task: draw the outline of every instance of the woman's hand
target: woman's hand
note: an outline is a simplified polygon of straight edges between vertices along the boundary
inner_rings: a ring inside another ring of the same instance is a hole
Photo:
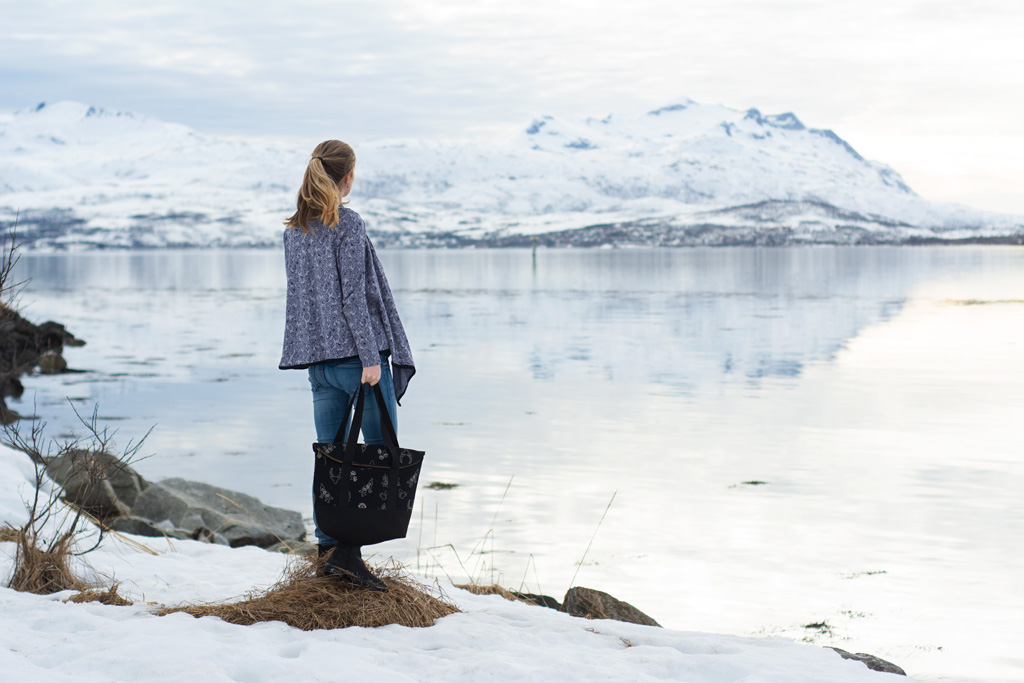
[[[375,386],[379,381],[381,377],[381,367],[379,364],[371,367],[364,367],[362,373],[361,383]]]

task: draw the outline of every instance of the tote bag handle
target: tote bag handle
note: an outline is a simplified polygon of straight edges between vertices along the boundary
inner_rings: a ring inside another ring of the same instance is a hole
[[[333,443],[338,446],[346,442],[344,439],[345,429],[349,422],[349,418],[355,407],[355,414],[352,419],[351,426],[347,443],[354,444],[358,442],[358,435],[361,428],[364,390],[361,384],[359,389],[352,395],[346,409],[345,415],[336,433]],[[373,387],[380,417],[382,435],[386,446],[393,449],[397,452],[400,447],[398,441],[396,431],[387,408],[385,399],[379,385],[374,385]]]
[[[380,417],[381,429],[386,449],[390,457],[390,475],[388,479],[387,508],[391,510],[397,510],[398,498],[398,479],[400,464],[400,450],[395,429],[390,417],[383,394],[379,386],[375,385],[373,387]],[[358,437],[361,427],[365,393],[361,384],[352,400],[336,435],[334,443],[339,444],[343,436],[345,426],[354,403],[354,411],[343,458],[343,472],[351,469],[358,444]]]

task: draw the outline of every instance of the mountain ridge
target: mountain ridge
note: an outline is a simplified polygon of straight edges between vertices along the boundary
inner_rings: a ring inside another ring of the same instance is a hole
[[[867,160],[833,130],[808,127],[795,113],[765,114],[753,107],[743,111],[686,99],[636,116],[570,119],[547,115],[536,117],[516,133],[485,143],[412,140],[352,141],[359,158],[353,203],[380,244],[395,246],[500,246],[538,237],[543,244],[655,245],[793,243],[915,243],[933,241],[1022,241],[1024,218],[924,200],[887,164]],[[281,223],[293,210],[294,195],[310,153],[292,141],[210,135],[144,115],[113,111],[73,101],[26,107],[0,122],[0,223],[11,226],[18,212],[22,243],[40,249],[191,246],[263,246],[279,244]]]

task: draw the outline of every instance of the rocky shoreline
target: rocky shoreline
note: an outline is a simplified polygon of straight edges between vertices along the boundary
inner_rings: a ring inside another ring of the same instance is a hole
[[[305,540],[305,529],[300,513],[267,506],[252,496],[182,479],[170,479],[155,483],[148,482],[122,459],[109,453],[70,448],[50,458],[38,452],[26,453],[45,467],[48,476],[63,487],[65,501],[87,512],[108,530],[142,535],[201,540],[232,546],[255,545],[260,547],[294,549]],[[63,355],[65,347],[83,346],[85,342],[76,337],[61,324],[51,321],[36,325],[6,305],[0,304],[0,417],[4,425],[15,424],[22,416],[7,406],[4,399],[20,397],[25,392],[21,377],[37,371],[42,374],[58,374],[70,371]]]
[[[639,220],[625,223],[609,223],[539,234],[535,237],[527,234],[491,235],[476,238],[454,233],[414,233],[410,234],[370,233],[376,243],[383,248],[527,248],[535,245],[547,248],[655,247],[674,248],[699,247],[783,247],[817,245],[828,246],[893,246],[1024,245],[1024,235],[972,236],[968,237],[910,236],[897,236],[865,230],[855,226],[841,226],[830,232],[802,232],[785,226],[771,227],[757,226],[741,227],[707,224],[680,227],[665,223]]]
[[[368,232],[379,248],[520,248],[536,246],[559,248],[636,247],[685,247],[708,246],[723,247],[831,245],[862,246],[1024,245],[1024,226],[1011,226],[1001,230],[985,231],[976,226],[957,229],[923,228],[845,210],[823,202],[769,200],[712,211],[700,221],[667,215],[587,224],[585,218],[575,227],[534,234],[520,226],[474,234],[461,231],[429,230],[411,221],[397,230],[375,230],[371,224]],[[255,225],[232,234],[231,239],[219,238],[203,243],[170,241],[153,242],[153,224],[178,223],[189,226],[219,223],[220,219],[203,213],[179,212],[154,217],[136,216],[138,226],[115,239],[107,230],[86,227],[85,220],[77,216],[71,208],[29,209],[20,214],[18,222],[20,243],[28,249],[62,250],[72,246],[96,249],[227,248],[279,248],[278,235],[271,240],[253,238],[258,232]],[[807,219],[796,224],[777,220],[777,214],[795,211],[808,207]],[[13,228],[14,219],[4,220],[0,206],[0,228]]]
[[[5,399],[9,397],[18,398],[25,392],[20,376],[33,372],[37,367],[41,374],[57,374],[69,370],[62,353],[65,347],[83,346],[85,342],[78,339],[65,329],[64,325],[50,321],[37,325],[26,320],[18,313],[5,304],[0,303],[0,424],[11,424],[21,418],[19,414],[7,407]]]

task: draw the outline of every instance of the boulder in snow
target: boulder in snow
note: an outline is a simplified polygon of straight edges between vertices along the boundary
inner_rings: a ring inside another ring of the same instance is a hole
[[[136,516],[116,517],[108,523],[108,529],[118,532],[146,536],[163,537],[181,540],[196,540],[224,545],[230,545],[223,535],[217,534],[205,527],[189,530],[176,528],[168,519],[158,523]]]
[[[596,619],[610,619],[643,625],[660,626],[655,620],[628,603],[619,600],[604,592],[582,587],[573,587],[567,591],[562,605],[561,610],[574,616]]]
[[[63,487],[66,500],[83,508],[101,519],[128,515],[131,508],[149,484],[126,463],[114,456],[106,453],[76,449],[65,453],[47,463],[46,470],[48,476]]]
[[[900,667],[892,663],[869,654],[859,653],[854,654],[835,647],[829,647],[839,654],[842,658],[860,661],[870,669],[877,671],[896,674],[906,676],[905,671]]]
[[[179,478],[171,478],[150,485],[138,500],[131,511],[131,515],[158,523],[169,521],[173,528],[183,530],[191,536],[205,540],[203,529],[207,530],[215,543],[221,535],[231,547],[253,545],[268,548],[282,541],[299,541],[305,538],[305,529],[300,513],[269,506],[249,495]]]
[[[562,606],[556,599],[551,596],[540,594],[527,593],[515,591],[509,591],[516,597],[522,601],[536,605],[541,606],[560,611]]]

